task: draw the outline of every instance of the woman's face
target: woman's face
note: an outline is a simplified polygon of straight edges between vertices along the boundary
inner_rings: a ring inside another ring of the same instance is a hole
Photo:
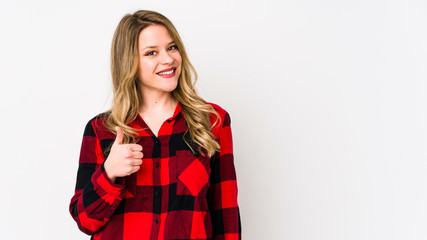
[[[176,45],[166,29],[163,25],[151,25],[142,30],[139,35],[138,45],[139,49],[139,61],[138,76],[142,84],[142,88],[143,94],[156,92],[160,93],[173,91],[177,85],[181,70],[181,63],[182,61],[180,53]]]

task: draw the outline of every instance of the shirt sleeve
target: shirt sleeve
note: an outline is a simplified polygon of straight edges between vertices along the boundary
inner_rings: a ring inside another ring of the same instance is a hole
[[[210,179],[210,184],[208,200],[212,225],[212,231],[213,239],[230,240],[241,239],[241,226],[240,215],[237,196],[238,194],[236,174],[233,157],[233,152],[232,135],[230,125],[231,121],[228,113],[225,113],[224,120],[219,134],[220,152],[215,154],[211,163],[212,169]]]
[[[99,229],[107,223],[124,196],[125,189],[124,178],[117,178],[117,183],[113,183],[108,177],[105,171],[104,164],[104,160],[99,140],[96,135],[93,125],[94,121],[90,120],[86,125],[81,146],[75,191],[69,206],[69,210],[73,218],[81,231],[89,235],[96,233]]]

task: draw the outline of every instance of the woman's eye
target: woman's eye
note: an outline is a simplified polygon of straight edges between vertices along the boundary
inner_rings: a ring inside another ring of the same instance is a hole
[[[154,55],[155,52],[153,51],[151,51],[147,53],[146,52],[145,56],[150,56]]]
[[[172,45],[174,46],[169,47],[169,50],[177,50],[178,49],[176,45]]]

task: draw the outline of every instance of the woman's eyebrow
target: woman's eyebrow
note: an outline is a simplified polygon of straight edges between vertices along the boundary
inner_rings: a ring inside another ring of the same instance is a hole
[[[155,48],[158,46],[146,46],[146,47],[141,50],[144,50],[148,48]],[[171,41],[171,42],[166,45],[170,45],[174,43],[174,41]]]

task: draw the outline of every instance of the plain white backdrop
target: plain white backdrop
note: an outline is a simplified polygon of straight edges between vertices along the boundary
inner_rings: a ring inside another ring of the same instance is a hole
[[[122,16],[140,9],[156,10],[170,18],[180,33],[190,57],[199,74],[198,91],[206,100],[220,105],[231,114],[243,236],[247,240],[270,239],[308,240],[413,239],[427,239],[427,3],[422,0],[399,0],[341,1],[337,0],[231,1],[93,1],[28,1],[0,1],[0,58],[1,164],[0,239],[90,239],[79,231],[68,211],[68,205],[74,191],[80,148],[84,127],[88,120],[109,107],[112,99],[109,66],[110,45],[115,28]]]

